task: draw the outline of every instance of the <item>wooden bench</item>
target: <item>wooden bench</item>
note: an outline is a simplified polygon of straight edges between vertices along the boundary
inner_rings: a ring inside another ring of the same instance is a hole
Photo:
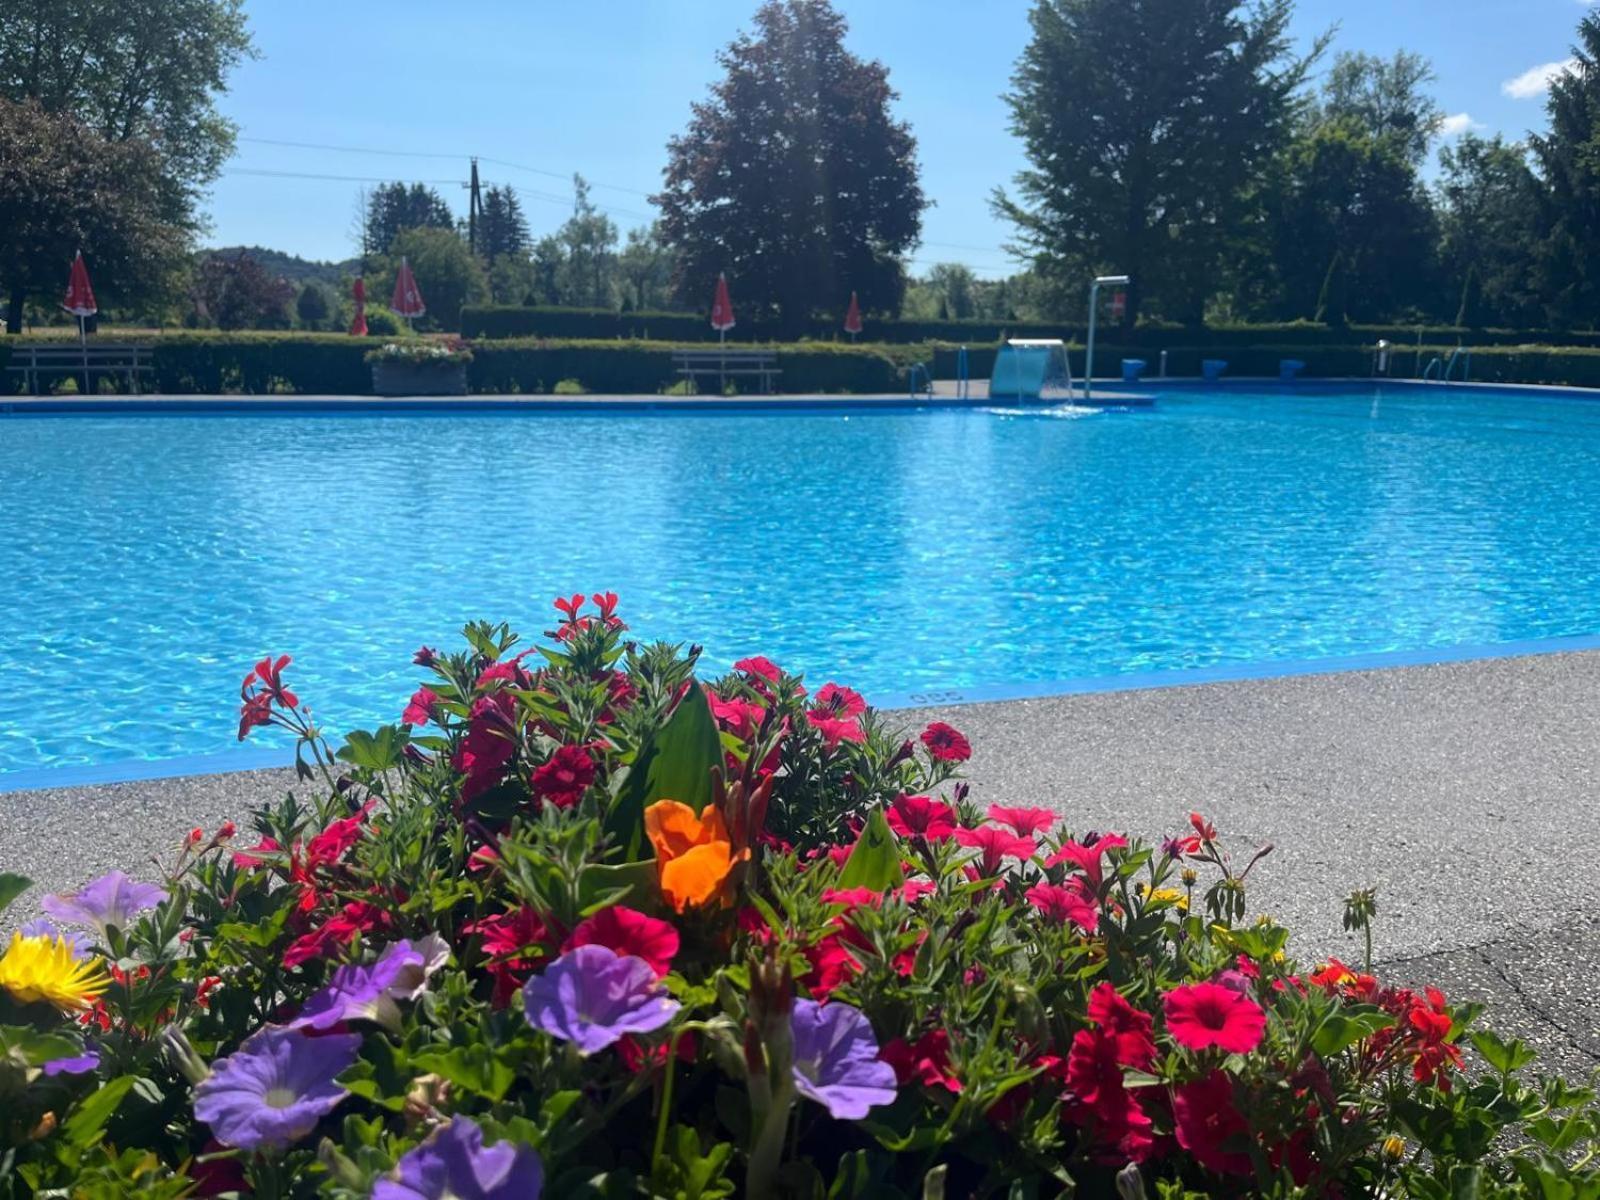
[[[715,376],[718,380],[718,392],[725,391],[727,377],[753,377],[759,380],[761,393],[772,393],[781,370],[777,365],[777,353],[771,350],[729,349],[719,347],[712,349],[687,349],[673,351],[673,362],[676,374],[688,380],[695,391],[699,390],[698,376]]]
[[[40,395],[40,376],[77,376],[80,387],[85,386],[84,376],[87,370],[90,392],[94,374],[126,376],[131,392],[139,392],[139,376],[151,373],[151,347],[146,344],[119,343],[91,344],[86,348],[78,344],[60,343],[33,344],[25,339],[10,342],[11,351],[7,371],[22,375],[28,393]]]

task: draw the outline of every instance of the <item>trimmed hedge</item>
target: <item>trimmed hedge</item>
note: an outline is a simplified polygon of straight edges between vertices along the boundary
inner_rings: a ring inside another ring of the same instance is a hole
[[[534,337],[583,340],[650,340],[688,343],[715,342],[719,338],[702,313],[666,312],[621,313],[609,310],[502,306],[466,306],[462,312],[463,336],[494,339]],[[1382,338],[1399,348],[1416,347],[1418,326],[1386,325],[1339,326],[1305,322],[1191,328],[1175,324],[1155,322],[1138,326],[1124,343],[1147,350],[1176,346],[1208,345],[1215,348],[1372,346]],[[1082,342],[1086,332],[1082,325],[1059,322],[869,320],[865,322],[862,342],[901,345],[933,341],[975,347],[997,343],[1007,337],[1055,337]],[[1600,331],[1534,331],[1427,326],[1420,329],[1424,345],[1600,347]],[[740,344],[778,340],[780,331],[768,322],[741,320],[729,336]],[[814,342],[848,344],[836,321],[819,319],[809,323],[803,335]],[[1102,331],[1118,336],[1114,326],[1102,325]]]
[[[576,379],[590,392],[648,394],[663,391],[678,382],[672,363],[673,344],[658,342],[560,342],[528,339],[478,342],[474,347],[474,360],[468,372],[471,391],[493,393],[550,392],[561,379]],[[776,347],[781,390],[788,392],[846,393],[891,392],[903,387],[903,362],[881,347],[843,347],[800,345]],[[739,378],[736,382],[748,391],[754,380]]]
[[[656,340],[683,343],[717,342],[719,338],[705,314],[678,312],[627,312],[549,307],[469,306],[462,308],[462,336],[493,339],[519,338]],[[1064,337],[1063,326],[1054,322],[983,322],[882,320],[866,319],[861,344],[879,343],[904,344],[937,341],[974,344],[995,343],[1006,337]],[[741,318],[729,335],[729,341],[744,344],[782,340],[782,332],[775,323]],[[802,335],[807,341],[850,346],[839,320],[820,318],[807,323]]]

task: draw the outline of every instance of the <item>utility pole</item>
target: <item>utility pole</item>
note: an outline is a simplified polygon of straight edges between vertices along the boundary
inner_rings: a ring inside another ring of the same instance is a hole
[[[481,213],[481,203],[478,161],[474,155],[471,159],[470,175],[469,216],[469,248],[475,255],[477,251],[477,233],[478,219]]]

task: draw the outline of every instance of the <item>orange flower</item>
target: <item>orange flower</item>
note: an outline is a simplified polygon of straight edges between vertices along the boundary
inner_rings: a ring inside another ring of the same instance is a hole
[[[719,898],[724,905],[730,901],[727,886],[735,866],[748,857],[747,849],[734,854],[725,820],[715,805],[707,805],[698,818],[691,807],[674,800],[663,800],[649,806],[644,813],[645,829],[657,853],[659,886],[668,903],[680,914],[687,908],[703,906]]]

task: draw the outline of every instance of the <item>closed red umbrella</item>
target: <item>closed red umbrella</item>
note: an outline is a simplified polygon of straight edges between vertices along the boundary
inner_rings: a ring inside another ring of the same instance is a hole
[[[368,329],[365,312],[366,292],[363,278],[357,277],[353,283],[352,293],[355,308],[354,317],[349,332],[351,336],[364,337],[368,335]]]
[[[63,309],[79,318],[80,340],[84,363],[84,389],[86,394],[90,389],[90,383],[86,339],[85,319],[96,314],[98,310],[88,273],[80,250],[76,255],[70,271],[68,287],[63,305]]]
[[[853,342],[863,327],[857,293],[852,291],[847,311],[844,320],[844,328],[851,336]]]
[[[421,294],[407,259],[403,257],[397,274],[391,307],[397,314],[411,321],[423,315],[426,311]]]
[[[719,332],[720,340],[725,340],[726,332],[736,324],[725,274],[719,273],[711,314],[710,325]]]

